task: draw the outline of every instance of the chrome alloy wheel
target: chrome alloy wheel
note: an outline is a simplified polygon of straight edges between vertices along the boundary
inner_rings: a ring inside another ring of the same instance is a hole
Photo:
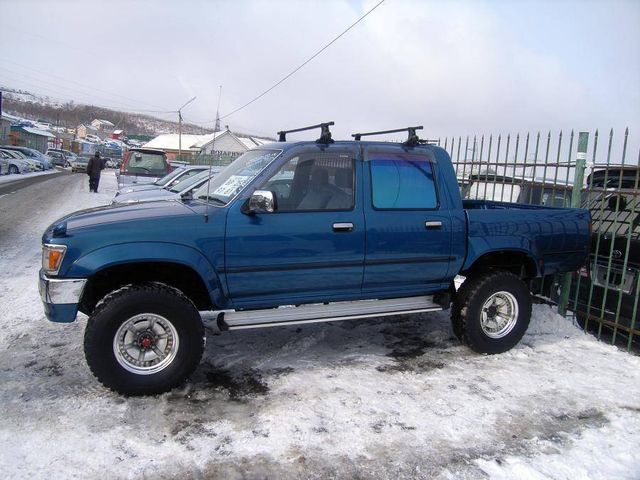
[[[481,317],[481,328],[484,334],[491,338],[501,338],[509,334],[516,324],[518,317],[518,304],[515,297],[511,293],[504,291],[499,291],[490,296],[484,304],[482,308]]]
[[[149,313],[143,313],[134,316],[122,323],[115,335],[113,341],[113,349],[116,360],[123,368],[132,373],[140,375],[149,375],[157,373],[169,366],[175,358],[179,345],[179,339],[176,329],[170,321],[160,315]]]

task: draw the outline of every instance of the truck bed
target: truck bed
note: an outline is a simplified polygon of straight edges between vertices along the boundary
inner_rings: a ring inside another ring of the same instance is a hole
[[[464,200],[463,205],[467,219],[468,240],[467,255],[464,268],[468,267],[480,256],[489,252],[499,252],[503,250],[516,250],[528,254],[535,263],[540,276],[579,269],[584,264],[589,253],[590,215],[589,210],[548,207],[542,206],[478,200]]]

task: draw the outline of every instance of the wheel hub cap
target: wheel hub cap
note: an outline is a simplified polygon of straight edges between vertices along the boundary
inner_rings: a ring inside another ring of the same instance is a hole
[[[145,313],[134,316],[124,321],[114,335],[113,346],[114,355],[118,363],[127,371],[141,375],[148,375],[157,373],[171,364],[177,353],[179,345],[179,340],[177,332],[173,324],[166,318],[156,314]]]
[[[151,332],[145,332],[139,336],[138,339],[138,346],[142,349],[146,350],[150,349],[153,344],[154,346],[154,339]]]
[[[482,308],[480,322],[481,328],[484,334],[491,338],[501,338],[510,333],[517,323],[518,317],[518,304],[513,294],[506,291],[500,291],[491,295],[485,302]]]

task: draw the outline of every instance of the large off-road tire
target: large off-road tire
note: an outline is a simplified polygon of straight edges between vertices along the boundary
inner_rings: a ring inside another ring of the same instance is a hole
[[[455,295],[451,316],[453,329],[456,336],[473,350],[479,353],[495,354],[504,352],[515,346],[525,334],[530,321],[532,304],[530,293],[526,284],[518,277],[510,272],[494,271],[467,278]]]
[[[147,395],[163,393],[183,383],[198,365],[204,350],[204,328],[198,311],[193,303],[178,290],[160,283],[145,283],[126,286],[109,294],[98,303],[87,324],[84,339],[84,349],[87,362],[92,372],[103,385],[119,393],[127,395]]]

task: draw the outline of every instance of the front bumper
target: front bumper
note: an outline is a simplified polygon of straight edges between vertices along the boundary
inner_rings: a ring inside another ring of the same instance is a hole
[[[39,290],[46,316],[50,321],[67,323],[75,321],[77,314],[79,304],[87,279],[66,279],[50,278],[40,270],[39,279]]]

